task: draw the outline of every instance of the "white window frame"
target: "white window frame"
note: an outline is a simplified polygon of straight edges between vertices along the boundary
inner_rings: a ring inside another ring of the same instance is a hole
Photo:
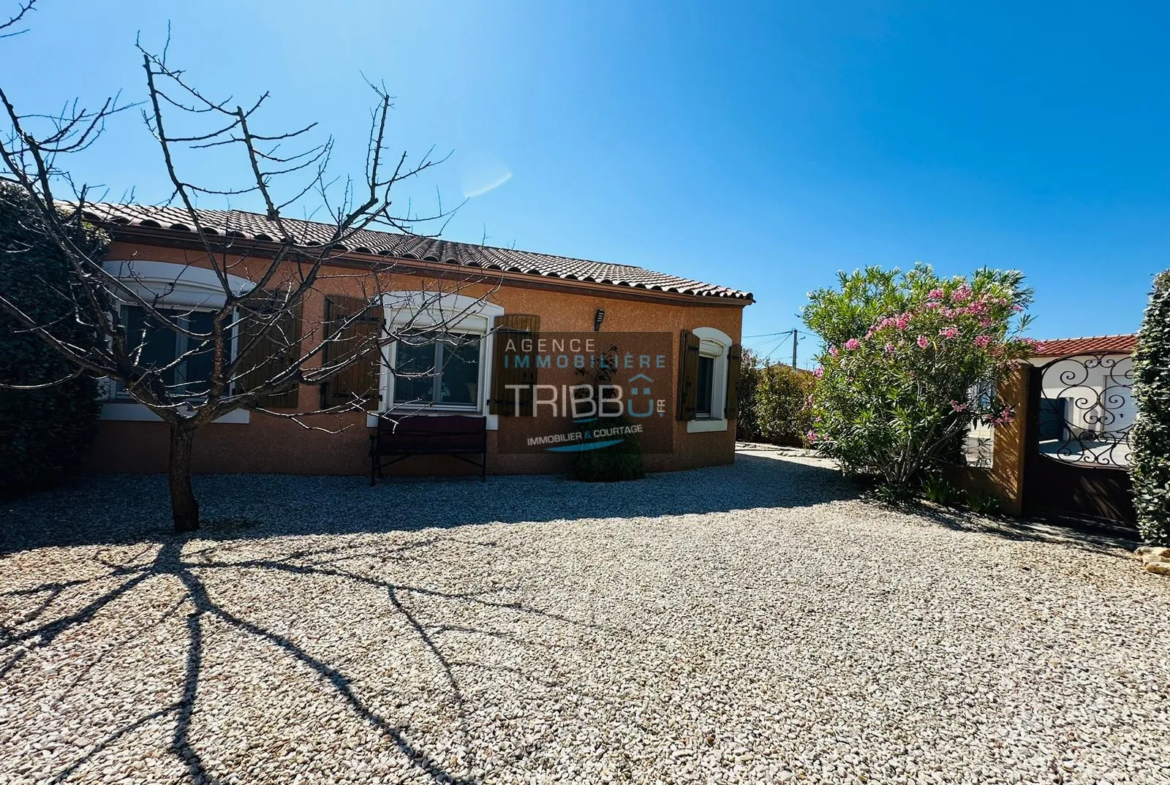
[[[379,415],[391,411],[424,415],[456,414],[485,417],[487,430],[498,430],[498,416],[489,412],[492,362],[494,355],[494,320],[505,312],[503,307],[479,298],[456,294],[418,291],[400,291],[382,294],[386,329],[392,333],[412,329],[424,330],[442,325],[450,332],[480,337],[478,399],[475,406],[434,404],[415,405],[394,403],[394,376],[391,370],[397,362],[397,347],[395,341],[382,348],[381,353],[378,414],[367,414],[367,426],[376,427]]]
[[[124,281],[133,292],[159,308],[189,311],[213,311],[223,306],[225,297],[221,281],[213,270],[179,263],[142,260],[111,260],[103,263],[103,270]],[[99,380],[99,397],[103,402],[100,419],[115,421],[162,422],[161,418],[147,407],[119,393],[118,386],[112,379]],[[238,409],[215,420],[218,424],[247,424],[250,420],[250,412],[245,409]],[[227,274],[228,283],[234,294],[241,295],[254,288],[254,283],[238,276]],[[122,305],[131,306],[137,303],[121,300]],[[233,337],[232,355],[238,350]]]
[[[730,336],[718,329],[709,327],[698,327],[691,332],[700,340],[699,355],[714,359],[712,375],[711,406],[712,414],[708,417],[700,417],[687,421],[687,433],[720,432],[728,430],[728,422],[726,415],[728,364],[729,351],[733,343]]]

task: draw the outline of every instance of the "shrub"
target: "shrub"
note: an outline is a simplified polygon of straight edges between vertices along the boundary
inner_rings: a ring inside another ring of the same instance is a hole
[[[875,475],[884,487],[883,498],[904,499],[918,493],[922,475],[951,458],[971,424],[979,420],[995,424],[1011,422],[1015,412],[971,394],[981,384],[993,390],[1000,371],[1008,362],[1034,353],[1035,342],[1017,337],[1028,322],[1021,314],[1032,298],[1020,273],[980,269],[970,278],[940,279],[929,266],[920,265],[906,273],[871,268],[840,276],[840,288],[813,291],[803,314],[805,323],[822,337],[825,345],[813,400],[813,426],[807,436],[850,473]]]
[[[1170,544],[1170,270],[1156,276],[1139,334],[1134,359],[1133,397],[1137,405],[1138,415],[1131,434],[1132,450],[1132,476],[1139,529],[1143,539],[1160,544]]]
[[[928,474],[922,482],[923,494],[929,501],[946,506],[954,506],[961,500],[962,496],[961,492],[941,474]]]
[[[990,516],[994,516],[999,514],[1001,510],[1001,503],[999,498],[992,494],[986,493],[971,493],[968,497],[967,504],[971,512],[982,515]]]
[[[40,385],[67,378],[63,383],[37,390],[0,390],[0,487],[0,496],[47,488],[73,475],[79,468],[84,453],[95,434],[99,409],[96,381],[86,375],[70,379],[76,368],[36,336],[24,331],[13,317],[0,313],[0,384],[25,386]],[[0,183],[0,292],[39,324],[60,320],[53,334],[80,347],[97,345],[97,333],[70,317],[71,268],[67,258],[52,240],[36,230],[35,217],[23,194],[12,186]],[[78,240],[99,249],[104,247],[105,239],[96,231]]]
[[[742,354],[740,375],[736,381],[738,404],[736,423],[736,437],[738,441],[758,442],[762,440],[758,416],[756,396],[760,381],[761,369],[759,358],[750,349],[743,349]]]
[[[805,436],[811,425],[810,396],[816,380],[808,371],[795,371],[788,365],[761,364],[755,355],[745,350],[741,374],[737,384],[739,399],[736,439],[791,446],[806,445]]]
[[[641,448],[636,435],[626,434],[620,443],[599,449],[574,452],[570,472],[571,479],[589,482],[615,482],[644,479],[644,471]],[[610,383],[617,367],[618,346],[611,346],[603,355],[604,360],[594,369],[584,368],[576,372],[594,386],[593,400],[602,400],[597,386]],[[633,425],[627,414],[617,416],[605,418],[605,427],[617,427]],[[578,425],[583,431],[596,427],[591,423],[582,423]]]
[[[811,397],[815,386],[816,378],[812,373],[795,369],[785,365],[767,365],[761,371],[756,396],[757,414],[762,441],[772,444],[795,446],[807,445],[806,436],[812,425]]]
[[[645,474],[640,446],[635,435],[626,435],[620,443],[596,450],[586,450],[574,453],[570,475],[572,479],[588,482],[617,482],[643,479]],[[631,425],[631,420],[623,415],[611,419],[605,423],[606,427],[617,427]]]

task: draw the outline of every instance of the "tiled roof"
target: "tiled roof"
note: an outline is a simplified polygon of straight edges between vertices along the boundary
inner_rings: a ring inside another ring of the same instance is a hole
[[[1136,349],[1136,335],[1132,334],[1100,336],[1045,340],[1041,341],[1036,356],[1047,357],[1061,357],[1082,354],[1117,353],[1130,354]]]
[[[544,254],[372,230],[361,230],[352,236],[349,243],[339,250],[411,260],[418,260],[641,289],[708,297],[753,300],[750,293],[627,265],[603,263]],[[184,208],[99,203],[87,206],[87,217],[99,222],[190,233],[194,231],[188,212]],[[273,241],[279,234],[265,215],[239,211],[199,210],[199,219],[207,232],[257,241]],[[304,247],[319,247],[330,240],[334,227],[325,223],[284,219]]]

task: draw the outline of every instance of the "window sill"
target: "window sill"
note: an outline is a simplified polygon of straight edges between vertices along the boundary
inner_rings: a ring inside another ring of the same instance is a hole
[[[491,414],[484,415],[471,410],[426,408],[424,409],[403,409],[398,412],[404,416],[461,416],[486,418],[486,431],[498,431],[499,415]],[[377,428],[379,416],[367,413],[366,424],[368,428]]]
[[[721,418],[717,419],[711,418],[687,421],[687,432],[692,433],[715,432],[725,432],[728,428],[728,420]]]
[[[103,404],[100,419],[110,421],[147,422],[162,422],[161,418],[142,404],[133,402],[108,402]],[[237,409],[215,420],[212,424],[248,424],[250,420],[250,412],[243,409]]]

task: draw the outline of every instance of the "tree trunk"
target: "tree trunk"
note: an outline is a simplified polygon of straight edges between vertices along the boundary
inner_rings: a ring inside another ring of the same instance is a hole
[[[191,480],[191,462],[194,434],[193,430],[172,425],[170,431],[169,484],[171,497],[174,528],[176,534],[193,531],[199,529],[199,506],[193,492]]]

